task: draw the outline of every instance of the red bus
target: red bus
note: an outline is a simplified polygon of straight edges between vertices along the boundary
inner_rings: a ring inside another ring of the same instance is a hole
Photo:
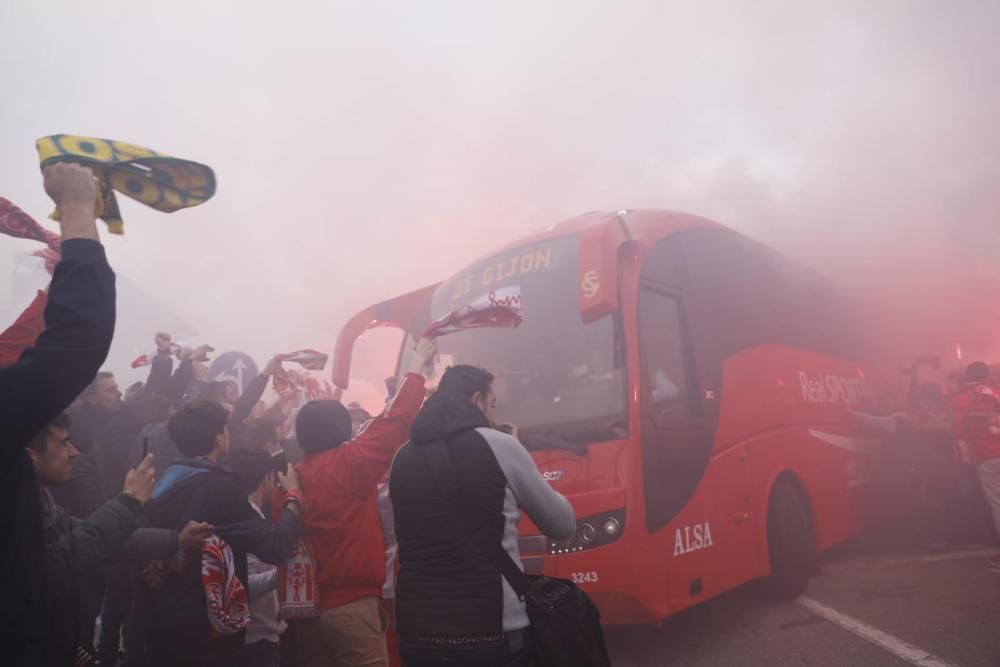
[[[578,534],[567,542],[551,542],[525,517],[522,521],[521,552],[527,572],[574,579],[593,597],[607,623],[650,623],[757,578],[776,596],[795,596],[804,590],[818,553],[857,534],[866,515],[861,510],[870,479],[865,440],[853,433],[848,410],[877,396],[876,371],[864,364],[864,347],[852,340],[849,307],[824,278],[743,235],[697,216],[663,211],[631,210],[614,213],[588,213],[503,247],[441,283],[372,306],[352,318],[341,331],[335,351],[334,383],[347,389],[354,341],[371,326],[398,326],[405,332],[401,363],[429,323],[499,288],[518,286],[522,297],[523,321],[519,328],[465,330],[439,339],[440,365],[470,362],[494,372],[498,415],[520,427],[520,437],[548,481],[571,500],[578,518]]]

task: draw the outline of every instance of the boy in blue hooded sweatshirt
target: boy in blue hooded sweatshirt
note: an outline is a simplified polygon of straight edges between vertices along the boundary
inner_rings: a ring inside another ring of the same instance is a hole
[[[247,553],[252,553],[264,562],[277,565],[288,557],[300,531],[301,499],[297,477],[290,465],[286,474],[278,473],[279,481],[289,494],[278,523],[272,525],[255,512],[237,480],[217,464],[229,448],[228,413],[219,403],[202,401],[184,405],[169,421],[168,430],[183,458],[171,465],[157,484],[146,510],[149,525],[162,528],[184,526],[190,519],[209,523],[231,549],[236,577],[244,588],[248,587]],[[244,632],[218,637],[213,631],[208,616],[205,593],[202,583],[201,552],[189,553],[179,568],[170,569],[160,585],[145,588],[148,624],[146,636],[150,664],[191,667],[219,664],[240,651],[244,641]]]

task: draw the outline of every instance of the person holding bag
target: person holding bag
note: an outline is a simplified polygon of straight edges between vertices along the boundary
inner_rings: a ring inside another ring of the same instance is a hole
[[[484,667],[526,667],[560,665],[609,665],[595,606],[569,581],[524,576],[518,550],[517,524],[523,510],[544,533],[554,539],[569,539],[577,528],[570,502],[545,481],[511,425],[495,428],[493,375],[480,368],[460,364],[449,368],[413,423],[410,442],[399,451],[390,470],[389,490],[395,521],[400,566],[396,594],[396,615],[404,667],[431,667],[439,665],[476,665]],[[576,647],[559,655],[567,631],[573,644],[587,654],[581,662]]]

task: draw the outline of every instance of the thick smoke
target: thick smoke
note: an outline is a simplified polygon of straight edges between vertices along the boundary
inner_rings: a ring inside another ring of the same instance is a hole
[[[46,212],[32,141],[46,133],[69,132],[125,139],[214,165],[219,175],[220,195],[206,206],[167,218],[126,202],[126,238],[109,240],[113,263],[221,347],[241,347],[261,358],[277,349],[330,348],[341,322],[371,302],[445,278],[472,258],[512,239],[586,210],[649,207],[680,209],[713,217],[799,258],[862,292],[886,339],[914,352],[965,347],[968,355],[992,352],[1000,169],[999,4],[971,2],[792,3],[530,2],[338,3],[176,2],[157,11],[143,4],[50,2],[10,3],[0,10],[0,62],[9,95],[0,117],[0,163],[5,195],[40,216]]]

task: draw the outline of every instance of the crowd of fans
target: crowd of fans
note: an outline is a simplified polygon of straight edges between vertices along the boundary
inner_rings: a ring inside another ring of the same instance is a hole
[[[102,370],[114,333],[115,285],[95,224],[95,179],[87,167],[61,162],[44,169],[45,187],[61,212],[62,250],[48,292],[44,330],[0,372],[0,414],[5,440],[0,467],[6,501],[0,504],[0,635],[5,665],[200,666],[207,665],[361,666],[403,664],[533,665],[524,606],[474,553],[458,560],[447,553],[475,536],[504,545],[517,558],[515,533],[521,507],[556,538],[569,538],[576,526],[568,501],[548,486],[517,439],[493,428],[492,375],[469,365],[446,370],[429,402],[423,374],[437,352],[432,339],[419,340],[409,372],[389,382],[384,410],[373,417],[357,404],[346,406],[318,389],[287,400],[281,389],[296,379],[277,356],[242,389],[206,378],[211,347],[181,348],[165,332],[156,335],[147,379],[121,390],[113,373]],[[456,469],[487,493],[472,502],[473,525],[440,500],[434,479],[421,470],[418,455],[426,443],[451,441],[466,438]],[[280,398],[269,408],[260,400],[272,381]],[[407,453],[389,485],[389,468],[401,447]],[[394,606],[403,637],[390,630]],[[434,581],[449,582],[445,600]],[[398,483],[401,501],[388,493]]]
[[[60,162],[44,169],[45,188],[61,210],[61,254],[48,292],[43,331],[0,371],[0,416],[5,440],[0,452],[0,591],[0,636],[5,665],[256,666],[440,665],[535,665],[526,606],[484,554],[499,547],[519,566],[517,524],[523,510],[547,536],[567,540],[576,530],[573,508],[542,477],[511,425],[496,425],[492,374],[482,368],[460,365],[447,368],[429,399],[423,373],[437,352],[432,338],[419,340],[408,372],[389,381],[384,410],[373,416],[357,404],[345,405],[282,364],[290,355],[276,356],[240,391],[233,383],[208,381],[209,345],[183,349],[166,333],[157,333],[147,379],[122,391],[112,373],[102,370],[114,331],[116,286],[95,226],[95,178],[86,167]],[[974,363],[953,391],[919,380],[919,364],[911,370],[911,388],[904,406],[888,395],[877,414],[853,413],[859,423],[890,437],[882,450],[887,512],[913,518],[914,532],[934,547],[992,543],[1000,532],[1000,390],[994,388],[987,364]],[[260,400],[271,383],[279,396],[270,408]],[[989,564],[1000,574],[1000,557]]]
[[[921,380],[922,367],[939,364],[936,359],[920,359],[905,371],[910,376],[909,389],[903,402],[894,393],[883,396],[877,414],[858,412],[851,413],[859,424],[886,436],[875,451],[878,484],[873,487],[879,498],[873,498],[872,506],[881,509],[880,525],[884,537],[903,543],[920,543],[934,551],[950,547],[979,548],[994,545],[1000,533],[1000,391],[992,380],[990,366],[983,362],[970,363],[962,374],[952,374],[944,382]],[[1000,573],[1000,557],[989,560],[991,571]]]

